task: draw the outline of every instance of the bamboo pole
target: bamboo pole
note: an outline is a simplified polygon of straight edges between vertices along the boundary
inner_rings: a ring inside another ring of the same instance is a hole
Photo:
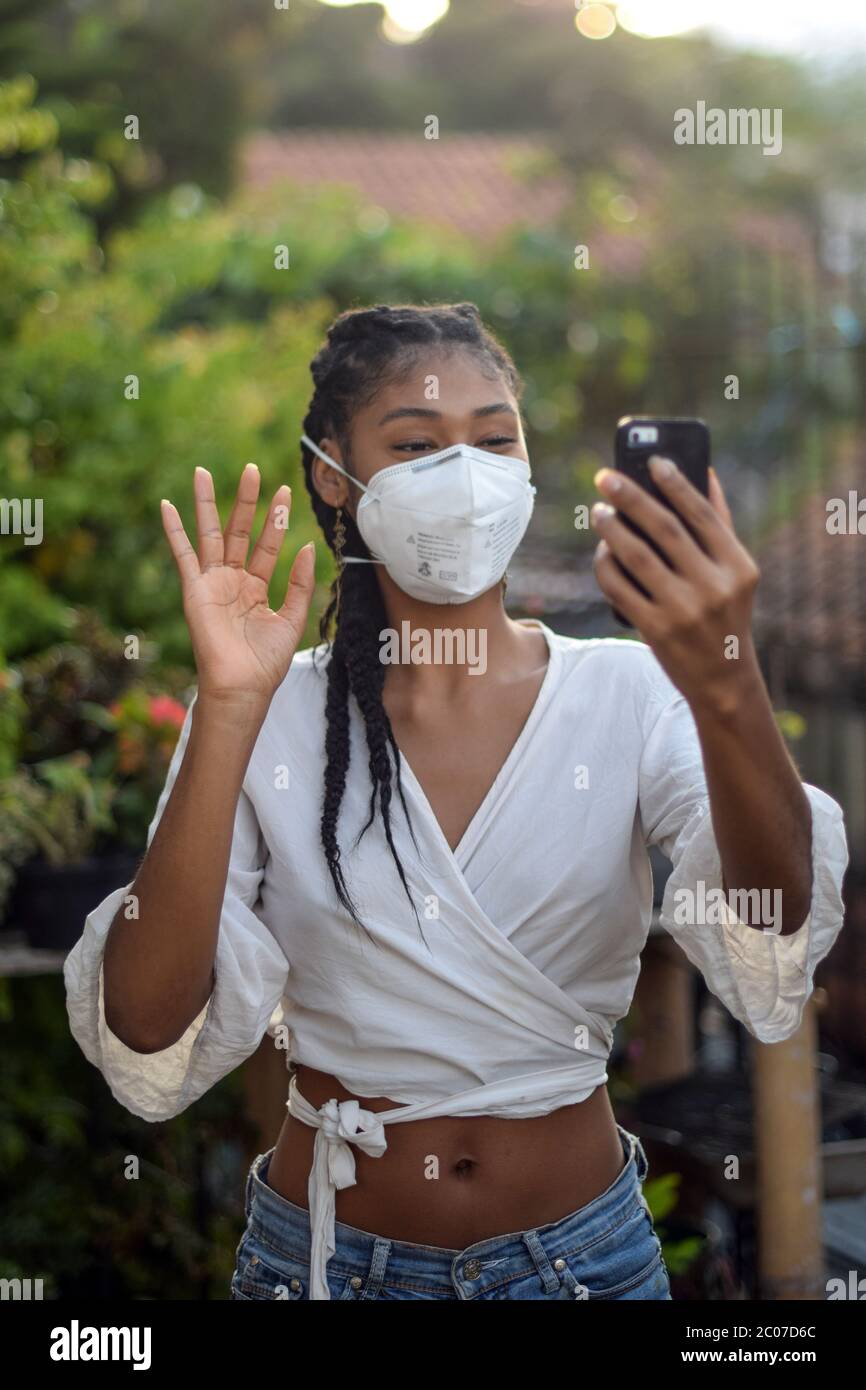
[[[677,944],[667,935],[651,934],[641,955],[641,967],[632,1006],[642,1047],[633,1062],[632,1077],[639,1088],[680,1079],[694,1071],[694,1037],[691,968]]]
[[[825,1279],[821,1218],[823,1193],[820,1104],[816,1063],[817,1011],[813,998],[805,1006],[802,1023],[796,1034],[785,1041],[769,1045],[753,1040],[752,1060],[756,1154],[756,1216],[758,1228],[758,1289],[761,1300],[823,1300]]]

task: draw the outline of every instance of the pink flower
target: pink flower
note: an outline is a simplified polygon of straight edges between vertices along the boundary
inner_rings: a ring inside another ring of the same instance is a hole
[[[185,721],[186,711],[183,705],[169,696],[151,697],[148,707],[149,717],[154,726],[170,725],[180,729]]]

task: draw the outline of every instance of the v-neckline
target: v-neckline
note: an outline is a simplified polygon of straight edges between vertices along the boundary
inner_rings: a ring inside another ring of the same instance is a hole
[[[525,721],[509,751],[456,846],[453,850],[420,781],[415,774],[404,753],[400,749],[400,763],[401,773],[410,787],[426,815],[434,834],[448,858],[461,873],[460,860],[504,782],[511,774],[523,752],[547,704],[554,684],[559,655],[551,630],[538,619],[518,620],[521,626],[534,626],[542,632],[548,649],[548,662],[541,685]]]

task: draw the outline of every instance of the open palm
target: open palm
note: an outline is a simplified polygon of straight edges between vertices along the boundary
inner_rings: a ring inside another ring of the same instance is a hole
[[[199,695],[268,702],[286,675],[304,630],[314,586],[314,548],[311,542],[296,555],[282,608],[275,611],[269,607],[268,588],[286,532],[292,491],[284,484],[276,493],[248,565],[247,555],[261,479],[256,465],[248,464],[242,473],[234,506],[224,533],[221,527],[210,473],[197,467],[194,484],[198,552],[191,546],[176,508],[165,499],[162,504],[163,526],[180,574],[184,609],[197,665]]]

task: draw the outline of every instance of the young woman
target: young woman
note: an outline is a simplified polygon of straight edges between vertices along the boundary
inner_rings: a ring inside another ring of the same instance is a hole
[[[650,843],[672,857],[664,923],[737,1018],[764,1042],[791,1036],[842,919],[840,888],[848,853],[840,808],[825,793],[801,782],[777,729],[749,635],[756,567],[735,536],[718,482],[708,503],[677,471],[658,466],[659,484],[703,541],[628,480],[601,474],[599,489],[663,546],[670,569],[609,508],[595,513],[598,583],[645,639],[572,639],[505,614],[503,574],[531,516],[533,496],[515,366],[470,305],[355,310],[337,318],[311,367],[316,389],[303,428],[303,463],[313,507],[339,568],[319,647],[298,652],[315,580],[312,545],[297,553],[283,606],[270,609],[267,589],[284,535],[290,489],[280,487],[250,559],[247,554],[260,477],[248,464],[224,531],[207,471],[195,474],[196,551],[171,503],[163,503],[164,527],[178,567],[199,681],[135,879],[93,911],[65,969],[72,1032],[125,1106],[152,1121],[176,1115],[254,1051],[267,1030],[287,1045],[293,1069],[286,1119],[276,1145],[253,1163],[231,1295],[238,1299],[668,1299],[669,1283],[641,1185],[648,1168],[640,1141],[616,1123],[604,1083],[615,1022],[628,1012],[651,915]],[[699,907],[711,890],[780,890],[783,910],[773,925]],[[617,560],[645,585],[645,599],[623,574]]]

